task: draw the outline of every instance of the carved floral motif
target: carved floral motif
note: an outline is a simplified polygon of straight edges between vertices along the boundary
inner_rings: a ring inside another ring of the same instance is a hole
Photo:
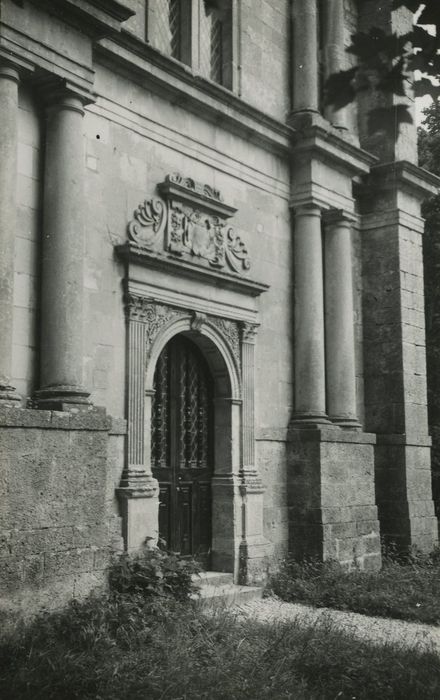
[[[139,321],[145,324],[145,342],[147,357],[149,354],[154,341],[161,329],[170,321],[183,316],[188,316],[188,312],[178,308],[156,303],[147,298],[132,294],[127,295],[127,310],[131,321]]]
[[[240,338],[239,324],[232,320],[217,317],[198,312],[193,312],[164,304],[157,303],[145,297],[130,293],[126,297],[126,307],[129,320],[145,323],[145,348],[148,357],[155,339],[163,327],[169,322],[178,318],[191,316],[191,330],[202,332],[204,324],[209,324],[215,328],[223,338],[234,356],[238,369],[241,365]]]
[[[237,322],[224,319],[218,317],[210,316],[209,321],[219,332],[224,339],[231,350],[237,363],[237,367],[240,367],[240,362],[241,358],[240,351],[240,336]]]

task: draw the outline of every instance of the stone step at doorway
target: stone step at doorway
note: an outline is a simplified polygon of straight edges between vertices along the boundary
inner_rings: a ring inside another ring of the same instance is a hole
[[[208,571],[204,571],[193,575],[193,581],[201,587],[199,593],[194,595],[194,599],[199,601],[201,605],[217,605],[230,606],[243,603],[262,598],[263,592],[263,587],[237,585],[233,583],[233,574],[227,573]]]

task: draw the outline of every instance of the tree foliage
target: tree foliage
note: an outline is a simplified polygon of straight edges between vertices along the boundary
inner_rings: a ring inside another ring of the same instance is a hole
[[[325,103],[335,109],[340,109],[353,101],[359,93],[376,93],[404,98],[411,85],[416,96],[430,95],[435,102],[440,95],[440,87],[437,83],[440,79],[440,0],[392,0],[392,11],[405,7],[417,16],[417,23],[412,26],[411,31],[401,34],[396,32],[388,33],[378,27],[373,27],[367,32],[358,32],[352,36],[352,42],[346,51],[357,58],[356,67],[330,75],[325,87]],[[386,117],[392,115],[395,124],[412,123],[412,118],[407,104],[403,102],[394,106],[378,107],[371,110],[369,116],[370,131],[374,133]],[[433,25],[436,31],[433,35],[425,27],[419,25]],[[413,71],[420,71],[422,76],[414,80]]]

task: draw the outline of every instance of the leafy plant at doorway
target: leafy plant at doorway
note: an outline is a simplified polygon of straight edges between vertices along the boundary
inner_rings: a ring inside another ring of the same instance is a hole
[[[149,597],[171,598],[181,602],[188,600],[199,590],[199,586],[195,583],[193,575],[201,571],[198,563],[192,559],[184,558],[175,553],[164,551],[158,548],[148,548],[148,542],[142,552],[134,554],[123,554],[112,566],[109,573],[110,588],[114,592],[122,594],[134,594]]]

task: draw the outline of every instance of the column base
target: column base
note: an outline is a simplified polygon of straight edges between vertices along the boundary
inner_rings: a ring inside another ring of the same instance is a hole
[[[325,425],[331,425],[331,421],[328,416],[324,413],[318,412],[301,412],[299,411],[294,413],[291,421],[291,425],[300,427],[305,428],[309,426],[312,427],[322,424]]]
[[[35,392],[33,399],[33,405],[38,408],[49,410],[63,411],[76,410],[87,410],[92,407],[92,403],[89,399],[90,393],[83,386],[65,385],[54,385],[45,387]]]
[[[359,430],[362,429],[362,425],[356,417],[348,416],[329,416],[332,423],[342,428],[346,428],[355,429]]]
[[[123,527],[124,548],[128,551],[136,551],[147,545],[157,545],[158,531],[159,488],[157,480],[146,472],[144,465],[130,465],[123,473],[121,480],[121,485],[116,491],[120,504]]]
[[[16,392],[15,387],[10,385],[0,384],[0,406],[8,407],[13,408],[19,408],[21,404],[21,398]]]

